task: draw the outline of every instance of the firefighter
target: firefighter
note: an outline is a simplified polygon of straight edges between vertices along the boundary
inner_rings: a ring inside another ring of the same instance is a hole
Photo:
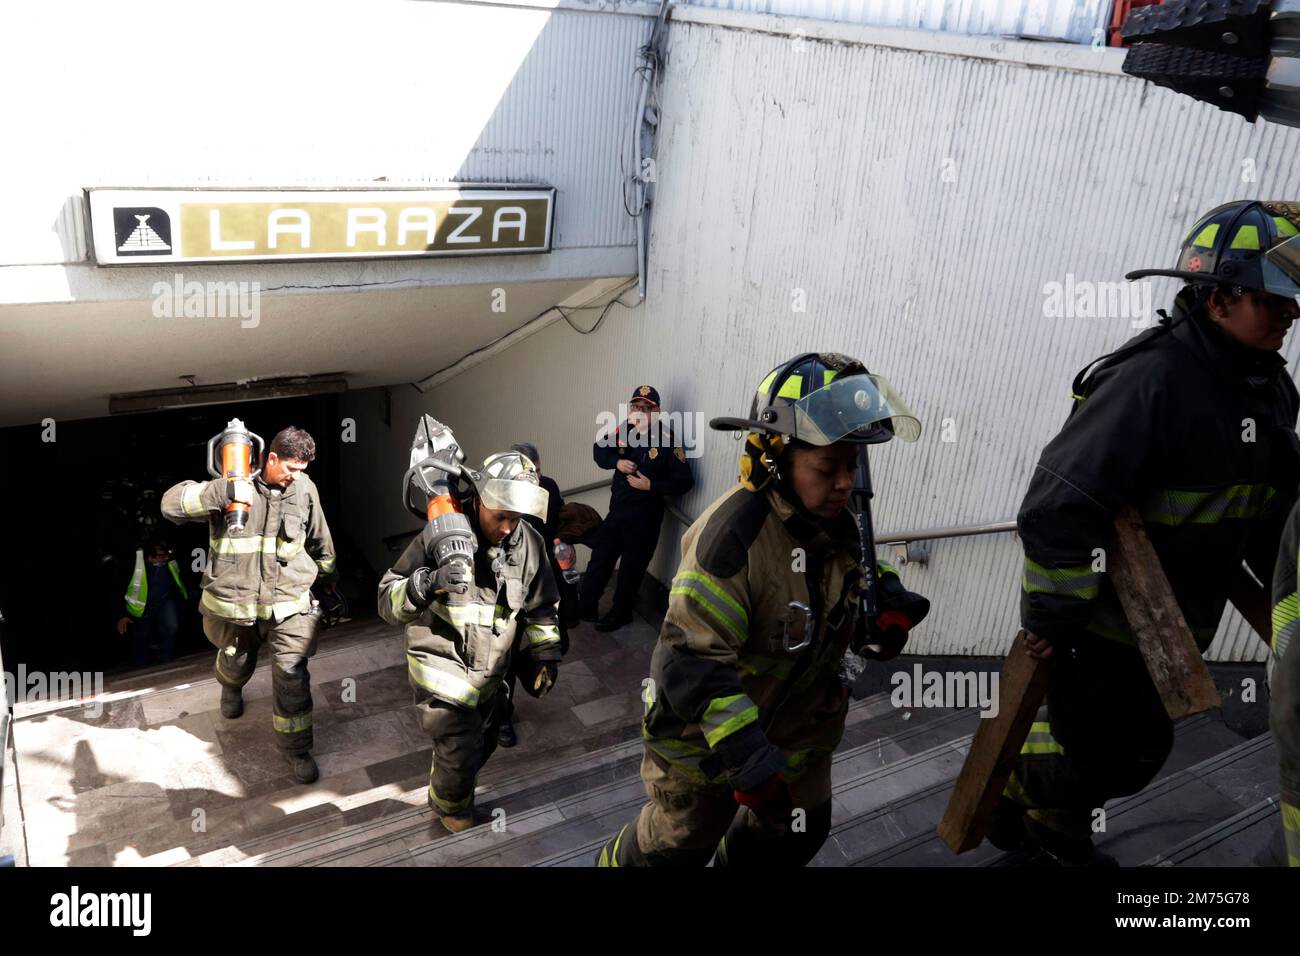
[[[306,431],[288,426],[273,438],[258,476],[251,481],[220,478],[202,482],[182,481],[165,493],[160,511],[172,522],[198,521],[208,523],[210,541],[200,603],[205,635],[218,649],[214,674],[222,686],[221,715],[232,720],[243,714],[242,688],[252,676],[262,644],[269,644],[272,653],[273,725],[277,744],[299,783],[313,783],[320,775],[312,755],[312,705],[308,659],[314,654],[318,624],[310,589],[318,577],[329,587],[336,578],[334,546],[315,485],[304,472],[315,456],[315,442]],[[231,500],[249,505],[248,523],[241,533],[229,533],[222,513]]]
[[[592,541],[592,554],[580,584],[579,615],[583,620],[597,621],[599,600],[614,570],[615,562],[621,562],[611,611],[596,624],[598,631],[611,632],[631,623],[638,590],[658,544],[664,512],[664,498],[683,495],[693,487],[694,481],[685,451],[670,427],[660,419],[659,393],[652,386],[637,386],[630,400],[627,420],[593,444],[593,457],[599,468],[613,470],[609,511]]]
[[[528,441],[511,445],[511,450],[521,453],[531,461],[537,470],[539,484],[547,493],[547,505],[545,519],[540,519],[533,515],[523,515],[523,519],[541,534],[559,597],[557,620],[560,637],[561,658],[568,653],[569,639],[565,612],[572,608],[572,599],[567,595],[571,588],[566,581],[553,548],[561,542],[558,533],[559,513],[564,504],[559,487],[555,480],[542,473],[540,467],[540,454],[536,446]],[[514,724],[514,688],[517,676],[512,673],[507,675],[506,684],[510,705],[498,731],[498,746],[507,749],[517,745],[518,739]]]
[[[1300,287],[1262,255],[1278,242],[1297,235],[1300,207],[1240,200],[1216,208],[1192,226],[1173,270],[1143,270],[1127,276],[1170,275],[1186,281],[1174,300],[1173,313],[1079,373],[1072,386],[1074,403],[1062,429],[1043,451],[1017,518],[1024,551],[1021,609],[1030,654],[1049,663],[1047,696],[995,813],[989,839],[999,848],[1038,851],[1059,865],[1114,865],[1091,845],[1092,824],[1106,800],[1134,793],[1151,781],[1171,752],[1174,732],[1104,569],[1105,552],[1113,545],[1113,516],[1127,505],[1137,509],[1200,650],[1208,648],[1230,595],[1251,621],[1267,621],[1268,595],[1241,567],[1244,559],[1257,581],[1270,581],[1285,517],[1296,499],[1300,452],[1295,430],[1300,398],[1278,352],[1297,313]]]
[[[887,660],[900,652],[911,628],[928,614],[929,601],[905,589],[893,567],[875,560],[875,619],[863,617],[863,537],[849,503],[864,444],[919,437],[919,424],[883,380],[846,355],[804,353],[769,374],[759,387],[748,419],[715,419],[712,427],[750,431],[740,462],[740,483],[712,504],[682,537],[683,558],[671,588],[667,613],[652,658],[642,731],[645,745],[640,771],[650,802],[598,852],[597,866],[705,865],[716,852],[718,865],[804,865],[813,858],[829,832],[831,813],[831,756],[842,736],[850,692],[840,672],[847,651]]]
[[[545,520],[548,494],[538,485],[537,470],[525,455],[511,451],[492,455],[486,461],[464,508],[476,538],[472,572],[459,560],[430,568],[428,531],[413,540],[379,584],[378,607],[381,617],[390,623],[405,625],[408,671],[421,725],[434,744],[427,801],[449,831],[458,832],[474,826],[474,793],[476,776],[497,746],[500,725],[509,716],[509,692],[504,680],[513,668],[529,695],[543,698],[557,680],[560,644],[557,616],[558,595],[549,565],[548,550],[539,533],[520,517],[526,513]]]

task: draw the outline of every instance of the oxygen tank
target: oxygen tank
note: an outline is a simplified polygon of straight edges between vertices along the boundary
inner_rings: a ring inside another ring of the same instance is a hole
[[[250,481],[262,472],[260,467],[253,468],[254,462],[261,462],[265,445],[262,438],[248,429],[240,419],[236,418],[229,421],[224,431],[210,439],[207,446],[207,466],[210,475],[215,478]],[[226,507],[224,513],[227,530],[234,533],[242,532],[247,524],[250,507],[247,503],[231,501]]]

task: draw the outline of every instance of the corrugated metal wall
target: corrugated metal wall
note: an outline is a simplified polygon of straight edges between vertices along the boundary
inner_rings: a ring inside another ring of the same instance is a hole
[[[1079,43],[1093,43],[1095,31],[1107,27],[1113,6],[1112,0],[685,0],[688,5],[882,26],[945,31],[969,34],[999,34],[1057,38]]]
[[[596,335],[581,337],[560,323],[436,390],[431,401],[487,446],[532,436],[563,487],[599,477],[589,454],[598,409],[612,409],[643,381],[659,387],[669,408],[715,415],[744,412],[760,374],[798,350],[833,349],[853,353],[887,376],[914,407],[927,429],[917,445],[891,444],[873,452],[877,488],[876,527],[883,531],[1013,519],[1038,454],[1068,411],[1070,381],[1078,368],[1135,334],[1129,318],[1046,319],[1043,290],[1049,282],[1119,280],[1128,269],[1172,263],[1182,234],[1199,213],[1232,197],[1300,195],[1299,131],[1244,121],[1111,71],[1078,72],[842,43],[803,42],[757,32],[678,23],[672,27],[659,150],[659,192],[653,213],[648,302],[634,312],[616,308]],[[935,653],[1000,653],[1015,633],[1020,551],[1012,535],[935,542],[929,566],[904,568],[905,579],[935,600],[934,616],[917,634],[916,649]],[[701,485],[681,503],[693,515],[734,481],[737,444],[713,432],[697,465]],[[1233,618],[1212,652],[1219,659],[1259,659],[1263,648]],[[1174,280],[1158,280],[1154,305],[1167,306]],[[675,555],[663,547],[653,569],[670,576]]]

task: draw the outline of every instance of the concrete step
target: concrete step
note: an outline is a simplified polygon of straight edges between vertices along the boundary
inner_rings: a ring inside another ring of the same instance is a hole
[[[408,806],[391,815],[353,827],[313,828],[270,839],[279,843],[275,852],[254,853],[247,861],[261,865],[326,865],[334,863],[360,865],[405,855],[412,848],[420,849],[430,843],[447,844],[441,855],[455,855],[455,847],[489,827],[479,827],[469,833],[448,836],[434,820],[425,802],[426,782],[422,777],[411,790],[398,798]],[[623,744],[560,761],[541,755],[535,770],[491,781],[492,761],[484,770],[476,800],[481,812],[505,814],[509,831],[528,824],[532,817],[520,817],[535,808],[621,778],[637,779],[641,747],[639,736]],[[889,714],[887,694],[854,703],[849,716],[857,733],[874,740],[880,733],[870,721],[875,716]]]
[[[845,739],[833,760],[833,815],[866,798],[866,794],[905,791],[921,786],[953,763],[960,765],[962,750],[979,716],[975,710],[952,710],[941,712],[899,712],[878,721],[893,720],[906,728],[882,737],[873,731],[887,728],[887,723],[863,727],[856,733],[846,727]],[[623,784],[555,808],[559,815],[537,833],[493,847],[461,861],[462,865],[589,866],[597,849],[623,824],[632,820],[645,800],[645,789],[638,778]]]
[[[1108,832],[1097,839],[1097,845],[1125,865],[1139,865],[1279,792],[1278,763],[1271,735],[1265,734],[1208,757],[1197,764],[1159,779],[1140,792],[1108,810]]]
[[[373,687],[359,682],[357,700],[386,711],[367,720],[387,724],[375,733],[340,735],[334,723],[356,714],[357,703],[322,710],[319,700],[316,756],[323,775],[319,783],[305,788],[288,781],[275,792],[259,791],[229,811],[240,815],[219,821],[208,836],[187,833],[188,819],[145,835],[151,854],[143,862],[191,865],[229,865],[290,849],[299,843],[318,843],[354,826],[380,827],[386,819],[402,812],[422,820],[429,815],[424,801],[431,749],[413,710],[404,662],[372,676]],[[547,780],[597,751],[617,746],[636,736],[640,716],[639,683],[647,646],[656,635],[642,623],[610,637],[584,628],[576,633],[572,657],[566,664],[560,691],[539,702],[522,695],[515,707],[521,745],[498,751],[480,777],[480,789],[489,794],[500,792],[502,782],[539,772]],[[251,732],[235,754],[241,761],[260,748],[263,757],[278,759],[260,716],[247,714],[237,724]],[[339,773],[330,773],[331,747],[341,748],[348,760]],[[337,697],[337,685],[322,689]],[[362,720],[348,727],[366,729]]]
[[[1279,799],[1270,797],[1204,830],[1147,860],[1145,864],[1150,866],[1237,867],[1259,865],[1266,859],[1266,865],[1286,866]]]
[[[395,793],[364,792],[340,808],[341,813],[326,820],[307,819],[300,824],[280,827],[255,841],[243,842],[238,849],[241,858],[232,860],[230,852],[206,854],[195,861],[200,865],[232,864],[262,866],[327,865],[364,865],[375,856],[388,856],[397,846],[418,845],[440,838],[450,839],[427,805],[427,758],[424,769],[413,785]],[[641,751],[640,739],[632,739],[622,744],[544,765],[536,769],[492,782],[485,770],[475,799],[484,810],[502,802],[525,809],[553,794],[582,789],[601,779],[633,772]],[[367,815],[357,812],[379,799],[392,803],[388,811]]]
[[[14,729],[18,771],[12,773],[26,811],[33,865],[119,865],[235,862],[294,840],[377,819],[422,805],[431,752],[411,700],[400,630],[374,621],[352,623],[327,632],[311,665],[319,782],[309,787],[297,786],[275,746],[271,723],[270,669],[266,654],[244,692],[246,712],[238,721],[222,718],[210,654],[113,679],[93,699],[22,703]],[[656,631],[644,620],[611,635],[577,627],[559,688],[542,702],[522,695],[515,710],[521,745],[495,755],[479,782],[486,785],[623,743],[635,735],[642,710],[638,692]]]
[[[409,710],[400,639],[362,627],[348,639],[326,645],[312,662],[318,743],[317,752],[324,784],[316,794],[295,786],[288,767],[276,752],[270,726],[270,668],[265,660],[245,690],[246,714],[234,722],[219,716],[220,691],[207,660],[200,671],[169,672],[165,682],[157,674],[133,687],[109,689],[89,702],[44,702],[22,705],[13,727],[17,779],[25,811],[32,865],[133,865],[142,862],[169,862],[186,855],[185,847],[217,833],[233,834],[327,799],[331,789],[354,790],[368,763],[390,759],[424,744]],[[342,704],[342,689],[346,680],[354,681],[360,703]]]
[[[1023,859],[1003,853],[986,842],[966,854],[955,856],[935,833],[955,782],[955,778],[859,817],[834,830],[817,862],[823,865],[881,866],[996,866],[1013,864]],[[1097,845],[1126,863],[1134,863],[1133,850],[1123,844],[1133,842],[1140,831],[1166,826],[1170,818],[1183,812],[1167,798],[1170,781],[1187,782],[1189,774],[1216,769],[1221,758],[1242,744],[1241,738],[1224,725],[1219,715],[1207,713],[1180,722],[1175,728],[1175,747],[1159,776],[1143,793],[1113,803],[1107,809],[1107,833],[1096,840]],[[1221,781],[1225,785],[1245,765],[1226,771]],[[890,831],[901,831],[903,835],[890,840]]]
[[[494,814],[499,832],[488,824],[458,835],[446,835],[425,806],[425,780],[399,799],[408,802],[407,810],[353,827],[335,827],[334,832],[304,830],[283,837],[275,851],[256,853],[246,861],[259,865],[352,865],[403,864],[416,855],[424,865],[449,865],[477,851],[479,842],[523,835],[553,821],[542,813],[555,802],[599,791],[607,784],[627,783],[643,794],[637,772],[641,759],[641,742],[639,736],[627,743],[560,762],[546,760],[536,772],[498,780],[485,787],[482,779],[476,803],[484,814]],[[907,728],[910,716],[892,708],[887,695],[877,695],[850,705],[844,736],[852,744],[874,744],[877,750],[889,749],[880,741]],[[922,738],[924,724],[944,714],[920,714],[911,725],[912,737]],[[484,772],[485,779],[494,763],[489,762]]]

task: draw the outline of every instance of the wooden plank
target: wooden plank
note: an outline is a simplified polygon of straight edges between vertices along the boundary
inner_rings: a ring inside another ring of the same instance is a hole
[[[999,683],[999,704],[996,716],[980,720],[964,765],[938,830],[940,837],[957,854],[977,847],[984,838],[990,816],[1014,767],[1020,749],[1028,733],[1046,690],[1047,664],[1028,655],[1023,628],[1017,635],[1003,666]]]
[[[1130,506],[1115,517],[1116,547],[1108,557],[1108,573],[1167,712],[1175,720],[1220,706],[1219,695],[1138,515]],[[1047,665],[1028,656],[1023,629],[1017,636],[1001,671],[998,716],[981,721],[940,825],[938,834],[955,853],[963,853],[979,845],[986,833],[990,816],[1007,782],[1046,689]]]
[[[1154,684],[1171,719],[1176,720],[1218,707],[1221,700],[1205,661],[1187,624],[1140,518],[1133,508],[1127,506],[1115,519],[1117,531],[1115,552],[1107,556],[1109,574]]]

